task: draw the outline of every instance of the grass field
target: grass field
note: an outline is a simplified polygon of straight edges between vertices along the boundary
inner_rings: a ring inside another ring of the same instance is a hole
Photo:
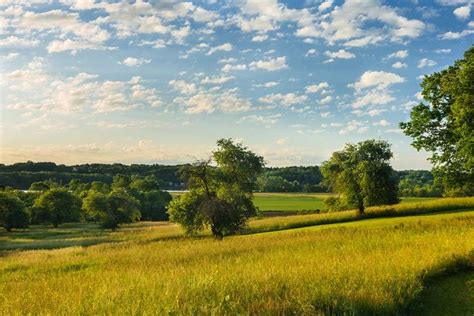
[[[470,274],[457,274],[452,279],[451,274],[459,270],[472,269],[474,262],[474,199],[454,199],[413,204],[400,205],[390,211],[386,208],[371,208],[369,218],[350,218],[355,212],[346,212],[254,220],[249,226],[250,232],[272,231],[265,233],[227,237],[220,243],[205,235],[195,238],[182,238],[180,229],[176,225],[161,223],[142,223],[130,225],[116,232],[99,231],[94,225],[66,225],[57,230],[38,227],[32,230],[15,232],[9,235],[0,234],[4,254],[0,259],[0,314],[237,314],[290,314],[341,313],[372,314],[405,312],[415,307],[424,311],[431,307],[431,302],[446,299],[443,289],[463,288],[463,294],[456,298],[463,309],[470,312],[469,301]],[[24,251],[12,250],[19,244],[42,247],[59,241],[61,249]],[[278,231],[274,230],[319,224],[320,225]],[[84,247],[80,244],[100,244]],[[425,290],[425,284],[434,284]]]
[[[330,196],[330,194],[318,193],[310,193],[306,194],[302,193],[256,193],[254,199],[255,204],[263,211],[306,211],[304,210],[314,211],[318,209],[322,211],[327,210],[327,207],[324,203],[324,199]],[[438,199],[438,198],[405,197],[401,199],[401,203],[409,203],[427,201]]]

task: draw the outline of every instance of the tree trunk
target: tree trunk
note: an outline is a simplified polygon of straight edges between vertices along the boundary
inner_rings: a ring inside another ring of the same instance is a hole
[[[364,212],[365,210],[363,203],[360,203],[358,209],[359,215],[363,215],[366,213]]]
[[[223,238],[223,233],[219,230],[213,226],[212,225],[211,230],[213,234],[215,239],[218,240],[222,240]]]

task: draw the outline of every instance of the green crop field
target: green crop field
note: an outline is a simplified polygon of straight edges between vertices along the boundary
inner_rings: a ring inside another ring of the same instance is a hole
[[[306,211],[304,210],[314,211],[318,209],[322,211],[327,210],[327,207],[324,202],[324,199],[332,195],[329,194],[319,193],[310,193],[306,194],[298,193],[256,193],[254,199],[255,204],[263,211]],[[438,198],[405,197],[401,199],[401,203],[407,203],[427,201],[438,199]]]
[[[354,212],[345,212],[258,219],[251,222],[244,235],[227,237],[221,242],[214,240],[206,233],[196,237],[183,237],[179,226],[163,222],[133,224],[114,232],[100,230],[94,225],[63,225],[58,229],[41,227],[0,234],[0,314],[263,314],[312,314],[323,313],[388,314],[427,311],[430,303],[450,304],[442,289],[464,289],[457,298],[458,310],[472,314],[472,279],[474,240],[474,198],[403,204],[393,207],[368,208],[366,217],[357,217]],[[39,250],[34,248],[59,248]]]

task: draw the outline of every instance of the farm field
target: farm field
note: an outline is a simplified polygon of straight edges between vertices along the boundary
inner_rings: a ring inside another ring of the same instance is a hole
[[[219,243],[205,234],[195,238],[181,238],[182,232],[178,226],[166,223],[141,223],[129,225],[115,232],[100,231],[93,225],[63,225],[58,229],[40,227],[11,234],[0,234],[0,248],[4,251],[0,261],[0,310],[6,314],[89,314],[120,313],[173,314],[304,313],[391,313],[426,308],[426,302],[445,299],[445,294],[435,286],[465,289],[459,300],[461,310],[470,312],[469,279],[472,273],[451,275],[455,271],[472,270],[474,242],[474,209],[472,199],[452,199],[450,203],[430,202],[397,206],[398,215],[410,216],[383,218],[389,214],[380,208],[369,209],[367,213],[374,217],[355,221],[348,212],[261,219],[252,221],[249,226],[250,232],[272,232],[228,237]],[[15,243],[30,244],[25,249],[40,248],[62,240],[65,244],[55,244],[60,249],[23,251],[13,250]],[[304,227],[296,229],[283,229],[297,227],[293,224],[299,221]],[[429,212],[429,208],[438,213],[417,215]],[[425,288],[425,284],[431,284],[436,288]],[[336,223],[341,219],[347,223]]]
[[[322,211],[327,210],[327,207],[324,202],[324,199],[332,195],[331,194],[319,193],[256,193],[254,199],[255,204],[263,211],[302,211],[307,210],[314,211],[318,209]],[[438,199],[439,198],[401,197],[401,203],[407,203],[427,201]]]

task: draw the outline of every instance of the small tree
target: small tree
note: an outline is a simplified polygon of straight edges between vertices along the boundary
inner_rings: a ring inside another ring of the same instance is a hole
[[[0,192],[0,226],[4,228],[8,231],[11,231],[12,228],[26,228],[29,223],[29,215],[25,209],[24,203],[18,198],[14,195],[10,193],[4,192]]]
[[[77,196],[64,189],[52,189],[41,194],[35,202],[33,208],[37,214],[41,214],[40,218],[46,222],[52,223],[54,227],[58,227],[59,224],[67,222],[76,222],[80,220],[80,211],[82,202]]]
[[[109,228],[113,230],[119,227],[120,224],[125,223],[131,223],[139,220],[141,215],[139,210],[140,206],[139,201],[132,196],[124,189],[115,189],[106,195],[99,192],[90,192],[84,200],[84,204],[83,208],[88,217],[101,222],[103,228]]]
[[[205,161],[199,161],[182,169],[182,175],[188,185],[189,192],[173,200],[170,204],[168,211],[171,220],[180,224],[185,228],[187,233],[192,233],[210,227],[215,239],[222,239],[224,235],[235,233],[242,228],[250,217],[256,215],[258,211],[252,201],[252,193],[256,186],[257,176],[262,172],[264,164],[263,158],[253,153],[241,144],[235,143],[230,139],[222,139],[217,142],[218,148],[213,154],[213,158]],[[211,166],[212,159],[216,162],[216,166]]]
[[[360,214],[364,213],[365,207],[383,204],[395,204],[399,202],[397,195],[397,182],[392,167],[388,164],[393,155],[390,149],[390,144],[384,141],[369,140],[355,144],[347,144],[343,151],[334,152],[330,159],[322,164],[321,170],[331,190],[339,194],[339,198],[336,202],[333,198],[327,202],[340,209],[358,208]]]

